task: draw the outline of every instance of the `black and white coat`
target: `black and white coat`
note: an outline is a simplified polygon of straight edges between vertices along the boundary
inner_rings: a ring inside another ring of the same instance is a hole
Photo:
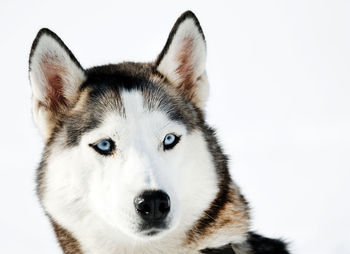
[[[253,253],[287,254],[285,244],[278,240],[268,239],[250,232],[249,206],[229,173],[226,156],[219,145],[214,130],[206,124],[204,109],[208,94],[208,82],[205,69],[206,55],[205,37],[198,21],[194,14],[188,11],[177,20],[162,51],[156,60],[150,63],[137,63],[127,62],[84,69],[57,35],[47,29],[41,29],[33,44],[30,56],[30,79],[33,92],[33,116],[45,142],[45,148],[37,176],[37,191],[40,201],[52,224],[64,253],[103,254],[124,253],[167,254],[188,253]],[[135,210],[133,201],[139,193],[146,190],[161,190],[169,196],[171,207],[168,215],[158,228],[150,227]],[[170,134],[178,139],[171,147],[165,147],[164,138]],[[100,150],[100,141],[108,141],[108,149]]]

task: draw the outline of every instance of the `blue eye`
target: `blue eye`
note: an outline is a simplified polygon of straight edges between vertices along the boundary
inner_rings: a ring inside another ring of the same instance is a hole
[[[97,143],[90,145],[91,146],[99,153],[104,155],[108,155],[112,153],[115,148],[115,146],[114,142],[110,139],[104,139],[106,140],[102,140]]]
[[[164,150],[168,150],[172,148],[179,142],[180,138],[181,137],[179,137],[174,134],[167,134],[164,139],[163,142],[163,144]]]
[[[103,151],[109,151],[111,147],[111,143],[107,140],[105,140],[101,141],[101,142],[97,144],[97,148]]]

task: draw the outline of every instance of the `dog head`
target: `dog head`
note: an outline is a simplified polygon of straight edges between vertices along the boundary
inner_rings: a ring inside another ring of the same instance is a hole
[[[93,228],[98,231],[139,240],[156,239],[175,234],[189,238],[205,228],[204,223],[214,222],[220,211],[219,206],[230,202],[230,189],[232,185],[227,168],[226,159],[217,143],[213,131],[205,124],[203,110],[208,94],[208,83],[205,69],[206,47],[204,35],[197,19],[190,11],[180,17],[174,26],[163,50],[154,62],[145,64],[128,62],[115,65],[108,65],[84,69],[58,36],[47,29],[42,29],[35,39],[30,56],[30,79],[33,92],[33,117],[46,143],[45,151],[38,172],[38,193],[45,210],[54,221],[77,236]],[[241,216],[246,222],[246,205],[238,192],[235,207],[242,212]]]

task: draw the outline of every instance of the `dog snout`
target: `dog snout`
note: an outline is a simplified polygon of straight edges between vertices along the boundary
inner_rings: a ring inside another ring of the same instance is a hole
[[[145,191],[135,198],[134,201],[135,208],[136,210],[143,220],[145,220],[147,223],[156,224],[164,220],[167,216],[170,210],[171,203],[168,194],[163,191],[159,190],[149,190]]]

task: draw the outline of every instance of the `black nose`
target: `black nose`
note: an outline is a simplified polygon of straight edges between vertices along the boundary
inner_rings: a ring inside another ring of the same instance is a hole
[[[134,203],[136,210],[144,220],[148,222],[164,220],[168,214],[170,210],[170,198],[165,192],[161,191],[146,191],[134,199]]]

